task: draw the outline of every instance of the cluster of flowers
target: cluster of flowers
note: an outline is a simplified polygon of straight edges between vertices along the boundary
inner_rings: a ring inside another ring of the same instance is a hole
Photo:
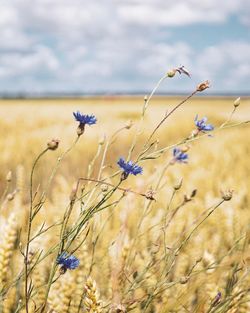
[[[142,174],[143,170],[142,167],[137,165],[131,161],[126,162],[124,158],[120,157],[117,163],[121,169],[122,173],[121,180],[125,179],[130,175],[135,175]],[[78,267],[80,263],[78,259],[74,256],[70,255],[66,252],[63,252],[57,259],[57,264],[61,265],[60,272],[65,273],[68,269],[72,270]],[[79,111],[72,113],[78,123],[79,121],[78,132],[79,137],[83,133],[86,125],[91,125],[96,124],[97,118],[93,115],[83,115]],[[210,124],[207,124],[207,119],[208,118],[204,117],[198,121],[198,116],[196,116],[194,121],[196,128],[196,133],[200,132],[205,133],[213,130],[214,126]],[[174,148],[172,152],[173,154],[172,163],[178,162],[179,163],[188,163],[188,154],[182,149]]]

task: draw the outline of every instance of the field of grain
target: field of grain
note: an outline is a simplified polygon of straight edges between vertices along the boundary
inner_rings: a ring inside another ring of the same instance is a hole
[[[151,138],[152,132],[162,119],[183,98],[157,97],[152,99],[142,121],[143,97],[102,97],[77,99],[0,100],[1,163],[0,180],[1,201],[0,222],[0,312],[52,312],[56,313],[99,312],[211,312],[250,313],[249,287],[250,283],[250,201],[249,124],[241,122],[250,121],[250,98],[242,98],[231,119],[230,115],[234,108],[234,98],[216,98],[196,97],[185,103],[165,121]],[[143,168],[143,173],[121,180],[121,170],[117,164],[119,157],[134,161]],[[76,141],[78,124],[74,119],[72,113],[78,110],[84,114],[94,114],[97,119],[96,125],[86,126],[84,133]],[[190,136],[196,129],[194,121],[197,114],[199,119],[206,116],[215,129],[210,132]],[[59,265],[57,259],[64,251],[80,259],[80,265],[73,270]],[[173,159],[173,147],[181,142],[178,146],[189,157],[187,163],[180,163]],[[60,139],[58,149],[44,150],[52,139]],[[45,151],[35,166],[34,162],[41,151]],[[30,243],[27,251],[27,235]],[[31,183],[32,166],[34,170]],[[31,222],[30,209],[33,214]]]

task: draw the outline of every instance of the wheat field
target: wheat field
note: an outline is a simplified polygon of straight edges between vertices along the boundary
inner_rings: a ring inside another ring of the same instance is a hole
[[[181,101],[181,97],[153,97],[142,122],[143,97],[94,97],[78,99],[35,99],[1,100],[0,180],[1,200],[0,223],[0,313],[28,312],[74,313],[81,312],[214,312],[245,313],[250,312],[249,286],[250,246],[250,174],[249,151],[250,125],[244,122],[250,120],[250,98],[241,99],[239,107],[234,107],[235,98],[220,98],[194,97],[173,113],[150,138],[155,127],[170,110]],[[138,163],[143,169],[142,174],[121,179],[121,170],[117,164],[120,156]],[[77,138],[77,124],[72,114],[78,110],[84,114],[94,114],[97,119],[96,125],[86,126],[83,134]],[[202,133],[192,137],[192,133],[196,128],[194,121],[196,115],[201,118],[206,116],[215,129],[210,134]],[[62,251],[73,255],[81,262],[77,268],[68,270],[59,266],[57,259]],[[173,162],[173,147],[178,143],[184,154],[188,152],[188,163]],[[52,138],[60,141],[57,149],[45,149]],[[27,251],[27,235],[29,227],[30,209],[34,213]],[[35,160],[41,151],[46,151],[34,166]],[[230,113],[235,108],[235,112],[229,121]],[[31,183],[32,166],[34,170]]]

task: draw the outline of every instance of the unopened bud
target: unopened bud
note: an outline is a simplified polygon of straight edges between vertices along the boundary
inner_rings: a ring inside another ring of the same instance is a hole
[[[148,100],[148,96],[146,94],[144,97],[144,102],[147,102]]]
[[[190,146],[186,145],[184,145],[180,150],[185,153],[186,152],[190,149]]]
[[[196,189],[192,190],[192,191],[190,195],[191,198],[194,198],[195,197],[197,193],[197,189]]]
[[[189,278],[189,276],[184,276],[182,277],[181,277],[179,281],[181,285],[182,284],[186,284],[188,282]]]
[[[70,201],[73,202],[76,200],[77,190],[77,186],[74,186],[70,194]]]
[[[197,129],[196,129],[192,131],[191,136],[191,137],[195,137],[199,134],[199,130]]]
[[[12,173],[10,170],[6,176],[6,180],[7,182],[11,182],[12,178]]]
[[[105,136],[102,136],[99,140],[99,145],[103,145],[105,142],[105,138],[106,140]]]
[[[223,200],[228,201],[230,201],[232,198],[234,190],[230,189],[229,189],[225,191],[221,191],[221,195]]]
[[[238,107],[240,104],[241,99],[239,96],[234,102],[234,107]]]
[[[190,202],[192,200],[190,196],[185,194],[184,197],[184,202]]]
[[[56,150],[58,147],[60,141],[57,139],[53,139],[47,143],[48,149],[51,150]]]
[[[131,120],[130,120],[126,122],[125,127],[126,129],[130,129],[133,125],[133,121]]]
[[[170,78],[174,77],[176,73],[176,69],[175,69],[168,71],[166,75],[166,76]]]
[[[7,199],[8,201],[12,201],[14,198],[15,197],[15,193],[10,193],[7,195]]]
[[[182,178],[178,181],[180,182],[178,182],[174,185],[174,189],[177,190],[179,190],[180,189],[182,185],[183,179]]]
[[[210,85],[209,81],[206,81],[202,83],[197,86],[196,90],[200,92],[201,92],[210,87]]]
[[[215,297],[212,302],[212,307],[214,307],[218,305],[220,303],[222,295],[220,291],[219,291]]]

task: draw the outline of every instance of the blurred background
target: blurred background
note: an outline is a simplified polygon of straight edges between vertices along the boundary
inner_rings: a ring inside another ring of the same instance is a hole
[[[172,81],[159,90],[163,93],[183,93],[191,90],[195,84],[206,79],[212,81],[212,87],[207,93],[226,94],[250,94],[250,2],[246,0],[206,0],[202,1],[194,0],[177,1],[165,0],[107,0],[97,1],[75,0],[0,0],[0,95],[5,96],[18,96],[35,95],[42,96],[50,94],[61,95],[109,94],[118,93],[130,94],[149,92],[160,76],[173,67],[184,65],[192,73],[192,80],[180,78],[177,83]]]

